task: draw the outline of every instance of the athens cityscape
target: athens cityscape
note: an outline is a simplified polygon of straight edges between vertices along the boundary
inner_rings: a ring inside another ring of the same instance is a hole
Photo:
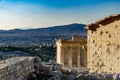
[[[120,80],[120,0],[0,0],[0,80]]]

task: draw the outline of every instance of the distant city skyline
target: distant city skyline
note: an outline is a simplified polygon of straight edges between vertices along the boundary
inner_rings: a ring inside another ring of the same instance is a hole
[[[120,14],[120,0],[0,0],[0,30],[18,29],[23,29],[38,28],[49,27],[58,25],[62,25],[76,23],[87,24],[92,23],[97,20],[105,17],[106,16],[113,14]]]

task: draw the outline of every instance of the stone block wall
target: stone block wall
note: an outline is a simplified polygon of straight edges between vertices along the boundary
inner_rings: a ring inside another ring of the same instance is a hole
[[[26,80],[29,74],[29,73],[34,71],[34,59],[36,58],[32,57],[17,57],[15,58],[11,58],[6,60],[5,63],[1,64],[0,65],[0,80]]]
[[[119,18],[120,18],[120,16],[118,16],[117,18],[116,16],[117,20],[112,21],[112,19],[108,20],[111,21],[109,24],[106,24],[107,21],[102,23],[103,24],[97,24],[98,28],[97,26],[96,30],[89,30],[88,28],[88,38],[87,43],[88,53],[87,51],[88,55],[88,68],[90,71],[91,72],[103,72],[116,73],[120,73],[120,19],[117,19]],[[96,24],[95,26],[93,27],[96,27]]]

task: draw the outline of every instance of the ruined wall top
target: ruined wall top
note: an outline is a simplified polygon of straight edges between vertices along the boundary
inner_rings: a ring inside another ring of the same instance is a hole
[[[84,38],[77,36],[73,36],[71,40],[66,40],[62,39],[56,40],[56,43],[67,44],[87,44],[87,40]]]
[[[96,23],[89,24],[84,28],[88,30],[96,31],[97,30],[95,29],[100,27],[99,24],[104,26],[105,25],[112,23],[112,22],[120,20],[120,14],[115,14],[108,16],[95,22]]]
[[[76,35],[72,36],[72,41],[78,41],[85,40],[85,39],[79,36],[74,36]]]

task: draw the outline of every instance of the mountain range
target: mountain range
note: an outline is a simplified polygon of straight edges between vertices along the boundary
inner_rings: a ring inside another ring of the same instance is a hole
[[[0,45],[3,46],[10,45],[14,46],[29,45],[36,45],[40,44],[38,45],[49,44],[53,44],[56,42],[53,40],[57,38],[58,39],[60,38],[69,39],[71,36],[76,35],[84,37],[86,37],[87,34],[85,29],[83,28],[87,25],[83,24],[79,24],[75,23],[73,24],[64,25],[51,27],[46,28],[30,29],[24,30],[20,29],[6,30],[0,30]]]

